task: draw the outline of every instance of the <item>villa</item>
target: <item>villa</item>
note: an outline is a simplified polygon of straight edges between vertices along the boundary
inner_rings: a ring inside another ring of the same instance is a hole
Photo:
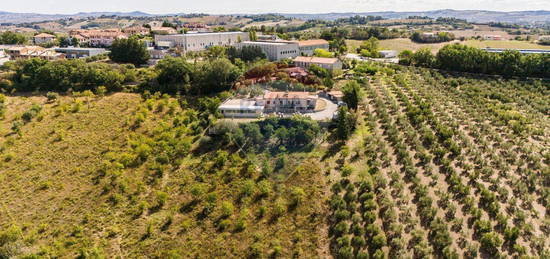
[[[232,118],[255,118],[260,117],[265,113],[286,113],[290,114],[295,113],[307,113],[314,112],[318,101],[318,95],[307,92],[266,92],[263,96],[247,99],[229,99],[220,105],[219,110],[225,117]]]

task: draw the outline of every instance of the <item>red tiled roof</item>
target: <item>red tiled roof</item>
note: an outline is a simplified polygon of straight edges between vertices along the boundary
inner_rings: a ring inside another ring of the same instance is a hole
[[[295,62],[314,63],[323,64],[333,64],[339,61],[338,60],[337,58],[330,58],[312,57],[299,56],[294,59]]]
[[[269,92],[264,95],[265,100],[266,99],[275,99],[279,98],[294,99],[306,99],[312,97],[309,92]]]
[[[320,39],[316,39],[318,40],[313,40],[297,41],[300,47],[305,46],[309,46],[322,45],[329,44],[328,41]]]

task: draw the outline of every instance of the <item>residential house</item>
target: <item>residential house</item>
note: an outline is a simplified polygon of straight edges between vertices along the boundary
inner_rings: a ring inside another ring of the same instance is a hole
[[[272,112],[289,113],[294,113],[299,112],[303,113],[308,112],[314,112],[318,98],[318,96],[307,92],[267,92],[263,98],[265,102],[265,112],[272,113]]]
[[[55,50],[51,49],[46,49],[42,47],[38,46],[16,46],[14,47],[9,47],[5,49],[5,53],[10,56],[11,61],[12,60],[25,59],[38,58],[51,61],[65,59],[65,54],[55,52]]]
[[[178,34],[177,30],[171,27],[153,27],[152,26],[151,31],[153,34],[168,35]]]
[[[128,27],[123,29],[122,31],[128,35],[139,35],[144,36],[149,35],[150,31],[150,29],[145,27],[139,26],[135,26],[131,27]]]
[[[45,33],[41,33],[39,34],[38,34],[33,37],[34,43],[38,45],[51,43],[55,41],[56,37],[56,36],[51,34]]]
[[[78,38],[80,43],[87,43],[91,46],[98,47],[102,46],[107,47],[111,46],[114,41],[118,39],[128,38],[125,33],[118,29],[106,29],[104,30],[75,30],[70,32],[70,36],[73,38],[80,36]]]
[[[335,58],[331,58],[311,57],[299,56],[294,59],[294,64],[299,67],[308,68],[312,65],[316,65],[331,71],[340,70],[342,69],[342,63],[339,59]]]

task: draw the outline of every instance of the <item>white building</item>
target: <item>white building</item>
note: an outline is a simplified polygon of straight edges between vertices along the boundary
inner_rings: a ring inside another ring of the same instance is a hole
[[[223,115],[227,118],[255,118],[260,117],[263,113],[265,107],[263,99],[259,98],[260,99],[230,99],[226,101],[218,108]]]
[[[257,47],[261,48],[264,53],[269,60],[274,61],[278,61],[287,58],[293,58],[299,55],[299,46],[296,42],[278,41],[246,41],[236,44],[237,48],[241,48],[245,46]]]
[[[250,38],[248,32],[222,32],[220,33],[190,33],[186,34],[164,35],[155,35],[155,45],[160,48],[180,48],[184,51],[202,51],[214,46],[234,46],[237,42],[246,41]]]
[[[308,57],[300,56],[294,59],[294,64],[299,67],[306,68],[310,67],[312,65],[316,65],[331,71],[337,70],[341,70],[342,68],[342,63],[339,59],[335,58]]]
[[[299,41],[297,42],[299,46],[300,54],[301,55],[311,56],[314,55],[314,51],[317,49],[323,49],[328,51],[329,49],[329,42],[325,40],[319,39],[315,39],[317,40],[311,40]]]

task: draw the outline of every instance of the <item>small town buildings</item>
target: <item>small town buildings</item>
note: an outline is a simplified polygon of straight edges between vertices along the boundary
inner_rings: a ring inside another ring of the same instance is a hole
[[[70,47],[67,47],[63,48],[55,48],[56,52],[65,54],[65,57],[69,59],[74,59],[90,57],[106,53],[107,51],[106,49],[102,48],[88,48]]]
[[[300,55],[305,56],[311,56],[313,55],[315,50],[318,49],[323,49],[328,51],[329,49],[329,42],[325,40],[321,39],[315,39],[317,40],[313,40],[297,41],[297,42],[299,46]]]
[[[202,51],[214,46],[233,46],[242,41],[247,41],[250,35],[246,32],[220,32],[218,33],[191,33],[185,34],[163,35],[155,35],[155,45],[159,48],[179,48],[185,52],[192,51]]]
[[[221,104],[218,109],[222,113],[224,117],[229,118],[257,118],[262,116],[265,107],[263,99],[259,98],[260,99],[230,99]]]
[[[74,30],[70,32],[70,38],[77,38],[81,44],[87,43],[91,46],[96,47],[110,47],[115,40],[120,39],[127,38],[127,35],[118,29],[106,29],[104,30]]]
[[[195,23],[189,23],[183,24],[183,26],[182,27],[189,31],[202,32],[209,32],[211,31],[209,26],[203,23],[193,22]]]
[[[311,66],[312,65],[316,65],[331,71],[340,70],[342,69],[342,63],[339,59],[335,58],[331,58],[311,57],[299,56],[294,59],[294,64],[299,67],[307,68]]]
[[[293,58],[299,55],[299,47],[298,43],[294,42],[282,41],[244,41],[237,44],[236,47],[241,48],[246,46],[250,46],[257,47],[261,48],[264,53],[269,60],[274,61],[278,61],[287,58]]]
[[[55,52],[55,50],[51,49],[46,49],[42,47],[38,46],[16,46],[14,47],[9,47],[5,49],[5,53],[10,56],[10,59],[13,60],[23,59],[38,58],[51,61],[65,59],[65,54]]]
[[[177,30],[171,27],[153,27],[152,26],[151,31],[153,34],[168,35],[176,34],[178,33]]]
[[[123,32],[128,35],[138,35],[145,36],[149,34],[150,33],[150,29],[145,27],[139,26],[135,26],[131,27],[128,27],[123,29]]]
[[[299,112],[303,113],[308,112],[314,112],[318,98],[317,94],[311,94],[307,92],[267,92],[263,98],[265,102],[265,112],[270,113],[276,112],[285,113],[294,113]]]
[[[33,37],[34,43],[38,45],[51,43],[55,41],[56,37],[56,36],[51,34],[45,33],[41,33],[39,34],[38,34]]]

